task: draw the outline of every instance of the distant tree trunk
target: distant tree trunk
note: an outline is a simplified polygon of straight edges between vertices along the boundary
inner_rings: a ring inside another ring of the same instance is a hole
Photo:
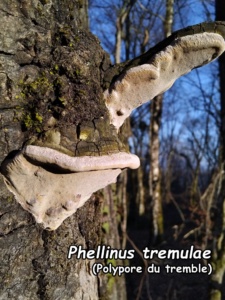
[[[220,92],[221,106],[221,121],[220,136],[221,140],[220,159],[220,171],[218,175],[214,179],[213,191],[210,198],[210,211],[209,209],[211,223],[212,225],[211,231],[213,240],[213,255],[212,259],[213,269],[213,273],[211,277],[211,300],[220,300],[224,299],[225,295],[225,290],[224,286],[225,280],[225,200],[225,155],[225,88],[224,84],[225,80],[225,55],[223,54],[219,59]],[[225,21],[224,1],[220,0],[216,0],[216,19],[221,21]]]
[[[126,199],[123,194],[124,191],[121,191],[121,187],[125,187],[125,193],[126,191],[126,185],[124,186],[124,177],[123,173],[118,177],[118,183],[107,186],[104,190],[103,197],[104,195],[103,212],[103,220],[102,227],[104,234],[102,239],[102,243],[106,245],[110,245],[111,248],[116,249],[125,249],[126,243],[126,238],[124,245],[123,232],[122,233],[122,240],[121,240],[118,232],[119,228],[118,224],[125,224],[125,228],[124,229],[126,234],[126,221],[127,221],[126,214],[126,206],[124,211],[122,213],[124,220],[117,220],[120,216],[117,209],[124,209],[124,207],[120,207],[121,201],[120,195],[124,199]],[[125,278],[116,276],[115,278],[112,274],[107,274],[107,276],[101,276],[100,281],[102,282],[100,286],[101,290],[100,297],[99,299],[104,299],[121,300],[126,299],[126,293]],[[116,265],[122,265],[125,263],[120,260],[115,261],[109,261]],[[118,191],[122,193],[118,195]],[[125,177],[126,179],[126,172]]]
[[[140,216],[144,215],[145,211],[145,197],[144,192],[143,175],[143,168],[141,167],[139,167],[137,171],[137,176],[138,188],[136,197],[136,201],[138,209],[139,216]]]
[[[162,113],[162,106],[163,96],[159,95],[152,100],[151,105],[151,109],[150,138],[150,169],[149,180],[150,198],[152,202],[153,208],[153,240],[161,239],[163,232],[163,222],[162,201],[161,194],[160,177],[159,154],[160,150],[159,135],[160,125]]]
[[[225,210],[224,202],[225,196],[225,185],[224,164],[222,164],[220,169],[218,173],[213,179],[212,188],[210,185],[208,191],[207,195],[208,207],[208,216],[206,222],[209,222],[206,224],[207,230],[207,236],[212,243],[212,264],[213,272],[211,278],[210,300],[220,300],[224,299],[224,285],[225,263],[225,238],[224,240],[225,226],[224,218]]]
[[[225,88],[224,84],[225,80],[225,57],[224,52],[219,58],[219,67],[220,87],[220,95],[221,102],[220,100],[221,106],[221,135],[220,133],[221,141],[221,149],[220,153],[221,158],[221,162],[224,162],[225,158],[225,137],[224,132],[225,134]],[[224,4],[222,0],[217,0],[216,3],[216,20],[224,21],[225,19],[225,12],[223,8]]]
[[[115,63],[121,63],[121,58],[122,42],[124,39],[125,45],[125,56],[126,60],[129,60],[130,36],[130,22],[129,15],[132,8],[136,1],[137,0],[124,0],[121,8],[118,12],[116,23],[116,36],[115,53],[114,57]],[[124,170],[120,175],[117,181],[116,192],[114,196],[115,197],[111,197],[111,201],[118,206],[117,218],[114,220],[117,220],[117,225],[120,226],[122,238],[122,241],[120,247],[125,248],[126,246],[126,240],[127,218],[127,194],[126,190],[127,184],[127,170]],[[121,129],[120,130],[124,138],[124,141],[127,142],[128,138],[131,134],[130,124],[130,120],[128,117],[125,121]]]
[[[166,3],[166,14],[164,24],[164,31],[165,37],[169,37],[167,36],[171,35],[172,31],[173,21],[173,14],[174,16],[173,10],[174,4],[174,0],[167,0]]]
[[[108,57],[101,48],[97,39],[88,31],[87,0],[76,1],[76,0],[53,1],[38,0],[14,1],[0,0],[0,14],[1,18],[0,29],[0,122],[1,126],[0,137],[0,160],[2,161],[9,152],[20,149],[27,140],[33,137],[38,137],[42,131],[52,124],[50,120],[57,120],[57,126],[69,136],[70,131],[76,134],[78,126],[82,126],[82,122],[89,122],[100,117],[105,109],[102,103],[102,89],[101,85],[104,71],[110,64]],[[0,299],[21,299],[25,300],[46,299],[87,299],[96,300],[101,297],[103,288],[101,279],[94,276],[91,271],[93,261],[73,258],[67,259],[68,250],[70,245],[80,245],[85,249],[94,249],[101,241],[102,219],[102,204],[100,193],[96,193],[77,213],[65,220],[61,226],[55,231],[46,231],[36,224],[31,215],[21,208],[12,195],[6,188],[1,175],[0,180],[0,283]],[[121,291],[112,299],[124,299],[123,291],[126,287],[120,285]],[[118,240],[117,232],[111,227],[111,235]],[[75,109],[65,106],[73,101]],[[108,288],[106,297],[110,298]]]
[[[121,61],[121,55],[122,43],[124,26],[127,19],[129,15],[130,11],[134,4],[136,0],[124,0],[121,8],[118,12],[116,22],[116,34],[115,53],[115,63],[120,63]],[[129,20],[128,23],[126,24],[129,24]],[[126,55],[128,55],[127,52]]]
[[[163,219],[162,202],[160,184],[160,170],[159,161],[160,147],[159,136],[160,126],[162,114],[163,96],[159,95],[152,100],[151,105],[151,112],[150,135],[150,171],[149,178],[150,198],[152,202],[153,226],[153,240],[161,239],[163,232]],[[165,37],[169,36],[172,32],[173,16],[173,10],[174,0],[166,0],[166,13],[164,23],[164,31]]]

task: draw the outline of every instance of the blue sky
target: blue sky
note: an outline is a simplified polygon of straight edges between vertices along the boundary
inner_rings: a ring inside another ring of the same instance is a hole
[[[195,138],[199,140],[195,144],[201,144],[200,151],[202,151],[202,164],[205,168],[209,164],[208,153],[204,153],[204,149],[208,148],[213,153],[214,149],[218,149],[218,128],[215,119],[218,119],[216,112],[219,108],[218,76],[218,66],[216,62],[193,71],[189,74],[184,76],[176,81],[175,85],[164,95],[164,105],[161,132],[161,144],[166,146],[167,140],[172,138],[176,143],[176,147],[181,151],[191,152],[192,143],[191,139]],[[90,26],[93,33],[98,36],[104,49],[113,56],[113,46],[115,43],[115,26],[116,10],[112,8],[105,8],[109,5],[119,8],[121,1],[104,1],[94,0],[89,13],[90,19]],[[214,18],[214,1],[188,0],[184,1],[175,1],[177,4],[174,9],[174,23],[173,30],[177,30],[187,26],[207,21],[212,21]],[[165,13],[165,0],[154,1],[150,1],[151,7],[146,6],[147,0],[140,0],[140,4],[147,9],[152,10],[143,24],[151,24],[151,20],[153,19],[154,9],[158,9],[159,16],[155,16],[154,23],[151,28],[150,33],[151,41],[150,45],[154,46],[154,40],[159,41],[162,31],[162,18]],[[148,136],[143,137],[143,142],[148,148]],[[137,34],[136,40],[140,37],[136,28],[133,28],[133,34],[135,39],[135,31]],[[215,117],[210,116],[207,112],[206,108],[212,111]],[[150,116],[146,116],[145,123],[149,123]],[[123,61],[123,47],[120,54]],[[135,18],[135,11],[132,16]],[[162,149],[162,156],[163,154],[164,149]]]

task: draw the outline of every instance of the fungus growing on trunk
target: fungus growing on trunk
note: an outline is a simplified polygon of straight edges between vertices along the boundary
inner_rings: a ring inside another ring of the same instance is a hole
[[[193,69],[204,65],[212,61],[222,54],[225,49],[224,39],[220,34],[207,32],[189,35],[174,38],[171,43],[157,53],[148,57],[146,52],[144,63],[140,65],[132,67],[132,64],[136,65],[136,58],[131,63],[131,67],[119,76],[104,93],[105,102],[110,115],[110,121],[118,130],[134,109],[138,107],[152,99],[156,96],[168,90],[173,84],[177,78],[189,72]]]
[[[24,209],[30,212],[35,218],[37,223],[41,223],[43,227],[54,231],[66,218],[70,216],[90,198],[93,193],[116,181],[117,176],[121,173],[121,169],[126,167],[137,168],[139,165],[139,158],[133,154],[123,153],[113,154],[108,156],[90,157],[71,157],[52,149],[35,146],[29,146],[11,158],[6,158],[1,167],[5,183],[8,188],[14,195],[16,199]]]
[[[86,125],[82,124],[78,129],[65,127],[63,122],[59,125],[62,134],[56,129],[45,129],[44,138],[39,136],[32,139],[32,145],[25,146],[22,150],[8,155],[1,165],[1,169],[6,185],[24,209],[32,213],[38,223],[42,224],[44,228],[55,230],[68,217],[70,216],[90,198],[93,193],[113,182],[124,168],[138,168],[140,164],[139,158],[135,155],[125,152],[126,148],[117,136],[115,128],[118,130],[132,110],[170,88],[177,78],[217,58],[225,49],[224,37],[225,33],[225,22],[215,22],[196,25],[174,33],[169,37],[141,56],[129,62],[117,65],[107,70],[104,82],[111,84],[104,94],[105,102],[108,112],[104,109],[104,117],[97,117]],[[84,156],[69,156],[76,154],[76,150]],[[56,118],[52,125],[57,129]],[[76,124],[71,116],[70,124]],[[87,153],[94,154],[88,157]],[[69,107],[67,113],[71,113]]]
[[[140,164],[140,160],[136,155],[124,152],[113,153],[109,155],[95,156],[90,156],[72,157],[56,150],[45,147],[41,147],[37,146],[29,145],[23,151],[24,156],[31,160],[35,163],[45,165],[49,167],[54,166],[59,169],[63,170],[64,172],[68,171],[73,172],[80,172],[98,170],[102,170],[120,168],[120,169],[129,168],[134,169],[138,168]]]

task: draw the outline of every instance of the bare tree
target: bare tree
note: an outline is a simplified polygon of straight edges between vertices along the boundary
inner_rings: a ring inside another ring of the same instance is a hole
[[[115,53],[115,61],[116,63],[120,63],[121,59],[121,53],[122,43],[124,28],[125,25],[127,20],[129,20],[129,16],[129,14],[136,1],[137,0],[127,0],[123,1],[122,5],[119,9],[117,13],[116,26],[116,34]],[[129,31],[127,31],[127,35],[125,39],[126,40],[128,40]],[[128,22],[127,24],[129,24],[129,21]]]
[[[160,135],[159,136],[162,113],[163,97],[164,96],[160,95],[152,100],[151,105],[151,113],[150,136],[150,170],[149,179],[150,197],[152,202],[153,228],[153,239],[162,238],[163,232],[163,221],[162,202],[162,198],[160,176],[160,161],[159,157],[160,151],[160,141],[159,143]],[[174,0],[168,0],[166,3],[166,14],[164,22],[164,34],[166,37],[170,35],[172,31],[173,19],[173,12]]]

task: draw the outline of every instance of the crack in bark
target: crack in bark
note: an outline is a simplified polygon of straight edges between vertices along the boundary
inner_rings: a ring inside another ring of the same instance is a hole
[[[99,148],[98,144],[96,144],[95,142],[93,143],[97,149],[99,157],[100,155],[101,157],[101,152]]]
[[[12,56],[16,56],[15,55],[14,53],[10,53],[2,50],[0,50],[0,55]]]
[[[6,77],[7,75],[6,80],[7,95],[11,101],[12,99],[12,81],[7,74]]]
[[[37,284],[38,286],[37,295],[39,298],[39,299],[43,300],[47,299],[46,290],[47,283],[46,282],[45,275],[46,277],[45,272],[43,269],[43,265],[39,262],[38,261],[39,258],[43,257],[47,254],[48,250],[48,245],[47,247],[48,241],[48,232],[44,230],[43,229],[42,236],[44,253],[39,257],[32,260],[32,263],[34,272],[38,273],[39,279],[38,277]]]
[[[18,105],[13,106],[15,105],[11,106],[0,107],[0,113],[2,111],[14,109],[18,109]]]
[[[7,233],[4,233],[0,232],[0,237],[5,237],[10,235],[21,229],[25,228],[27,225],[24,224],[17,227],[12,229]],[[1,215],[1,218],[3,215],[5,214]]]
[[[20,17],[15,15],[14,15],[8,11],[1,8],[0,7],[0,11],[2,11],[2,12],[7,14],[8,15],[15,17]]]
[[[6,152],[9,153],[9,140],[7,134],[7,133],[8,132],[4,131],[4,137],[6,144]]]
[[[3,212],[5,213],[0,214],[0,219],[6,214],[9,212]]]

